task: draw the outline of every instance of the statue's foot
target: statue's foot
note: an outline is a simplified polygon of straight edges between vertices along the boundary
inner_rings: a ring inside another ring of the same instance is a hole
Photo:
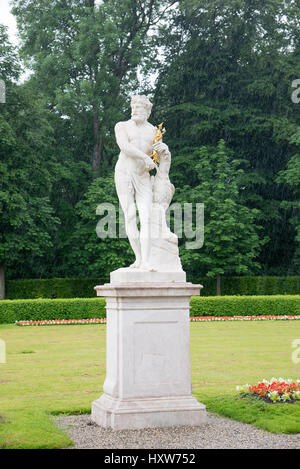
[[[140,267],[140,265],[141,261],[136,260],[136,261],[128,267],[131,269],[135,269]]]

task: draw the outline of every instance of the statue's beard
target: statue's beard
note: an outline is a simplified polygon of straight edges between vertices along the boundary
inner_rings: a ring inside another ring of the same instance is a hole
[[[147,116],[144,114],[135,114],[133,113],[131,117],[133,121],[135,121],[137,123],[142,123],[146,121],[147,120]]]

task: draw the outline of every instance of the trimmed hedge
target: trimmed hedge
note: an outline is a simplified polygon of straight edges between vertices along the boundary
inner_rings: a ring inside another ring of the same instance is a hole
[[[300,315],[300,295],[271,295],[267,296],[241,296],[207,297],[192,297],[191,302],[191,316],[232,316],[239,315],[243,316],[274,315]]]
[[[13,323],[17,320],[35,320],[58,319],[76,319],[103,318],[106,316],[105,303],[105,298],[96,298],[91,299],[87,298],[62,299],[16,300],[5,300],[0,302],[0,323]],[[248,296],[241,297],[237,296],[219,297],[192,297],[191,302],[191,316],[227,316],[242,315],[246,316],[251,315],[300,315],[300,295],[279,295],[275,296]]]
[[[7,280],[6,285],[6,299],[35,299],[48,298],[52,299],[61,298],[95,298],[96,294],[94,288],[94,286],[103,284],[109,282],[109,278],[55,278],[51,279],[29,279]]]
[[[36,320],[59,319],[81,319],[102,318],[106,318],[105,302],[105,298],[96,298],[90,299],[84,299],[80,298],[68,299],[58,299],[52,300],[48,299],[28,300],[6,300],[0,301],[0,324],[9,323],[13,323],[20,320]]]
[[[300,276],[288,276],[284,277],[266,276],[244,276],[240,277],[234,276],[230,277],[223,276],[225,277],[221,277],[221,295],[227,296],[236,295],[241,295],[245,296],[250,295],[296,295],[300,294]],[[194,277],[188,280],[194,283],[201,283],[204,287],[201,291],[201,296],[216,296],[216,279],[204,277]]]
[[[109,278],[102,278],[74,278],[52,279],[30,279],[8,280],[6,284],[6,298],[8,299],[63,298],[95,298],[94,286],[103,284],[109,282]],[[255,277],[221,277],[221,292],[223,296],[232,295],[275,295],[280,294],[289,295],[300,294],[300,276],[279,277],[257,276]],[[215,296],[216,292],[216,280],[205,277],[192,277],[188,275],[188,281],[202,284],[204,287],[201,292],[201,296]]]

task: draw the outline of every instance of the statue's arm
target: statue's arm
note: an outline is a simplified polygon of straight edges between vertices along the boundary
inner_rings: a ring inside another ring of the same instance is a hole
[[[167,145],[164,143],[160,141],[156,143],[154,143],[153,148],[157,151],[159,155],[164,154],[170,159],[171,155],[171,154]]]
[[[130,143],[128,138],[124,124],[124,123],[121,122],[116,124],[115,129],[115,134],[117,143],[121,151],[127,155],[128,156],[134,158],[143,159],[146,163],[149,158],[152,161],[150,157],[147,154],[140,150]]]

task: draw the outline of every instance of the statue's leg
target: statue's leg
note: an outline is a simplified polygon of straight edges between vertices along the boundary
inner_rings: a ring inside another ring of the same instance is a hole
[[[139,266],[141,261],[141,249],[139,235],[140,235],[137,227],[136,214],[136,207],[134,197],[134,190],[131,183],[130,178],[116,170],[115,175],[115,181],[116,189],[120,204],[124,214],[125,222],[125,229],[131,246],[136,258],[135,262],[130,266],[135,268]]]
[[[141,263],[140,268],[146,270],[154,270],[151,266],[150,252],[151,248],[151,222],[152,200],[152,194],[151,185],[145,184],[143,194],[140,190],[136,194],[136,201],[139,214],[140,222],[140,235],[141,257]]]

